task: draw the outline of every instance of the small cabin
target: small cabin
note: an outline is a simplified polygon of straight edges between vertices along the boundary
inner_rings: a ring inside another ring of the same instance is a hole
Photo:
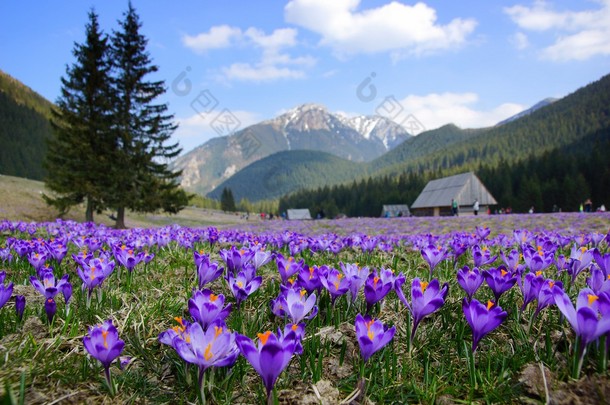
[[[411,206],[411,211],[414,215],[421,216],[448,216],[453,215],[452,208],[452,200],[457,201],[458,207],[458,215],[473,215],[474,211],[473,207],[476,199],[479,203],[479,214],[485,215],[489,212],[489,207],[498,203],[495,199],[476,175],[472,172],[465,173],[433,180],[429,182]]]

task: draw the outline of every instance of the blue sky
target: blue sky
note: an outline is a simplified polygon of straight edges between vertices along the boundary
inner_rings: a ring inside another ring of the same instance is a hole
[[[175,135],[186,152],[209,139],[275,116],[302,103],[321,103],[331,111],[350,115],[382,113],[407,126],[413,117],[419,125],[414,132],[452,122],[462,127],[489,126],[547,97],[562,97],[610,72],[610,1],[524,0],[502,1],[452,1],[430,0],[421,2],[376,0],[198,1],[133,0],[149,42],[149,52],[160,69],[157,79],[164,79],[169,90],[162,101],[168,102],[181,126]],[[44,2],[27,0],[0,2],[0,68],[52,101],[57,100],[66,65],[74,62],[71,53],[75,42],[83,43],[88,10],[94,6],[106,34],[116,29],[128,1],[103,1],[61,0]]]

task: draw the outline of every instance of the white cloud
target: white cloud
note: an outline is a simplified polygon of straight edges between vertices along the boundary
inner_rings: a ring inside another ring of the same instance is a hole
[[[296,69],[292,69],[285,67],[279,67],[272,64],[261,63],[254,65],[247,63],[235,63],[223,69],[223,73],[226,78],[244,81],[251,81],[258,82],[275,80],[280,79],[299,79],[305,77],[304,71]]]
[[[268,34],[254,26],[243,31],[239,28],[224,25],[212,27],[208,33],[203,33],[193,37],[185,36],[182,42],[188,47],[199,52],[210,49],[228,48],[234,46],[250,46],[261,50],[261,58],[255,62],[237,62],[221,69],[224,79],[257,82],[281,79],[299,79],[306,76],[305,69],[316,65],[316,59],[308,55],[302,56],[293,56],[287,53],[285,49],[294,47],[298,44],[297,39],[298,31],[293,28],[279,28]]]
[[[434,93],[423,96],[410,95],[399,101],[405,112],[412,115],[428,130],[434,129],[450,123],[454,124],[462,128],[478,128],[492,126],[503,120],[524,110],[524,106],[513,103],[504,103],[489,110],[477,109],[479,98],[476,93],[456,93],[446,92],[441,94]]]
[[[610,0],[603,0],[598,2],[602,7],[580,11],[555,11],[550,4],[544,1],[536,1],[531,7],[520,5],[504,8],[505,13],[522,29],[541,32],[552,31],[556,36],[555,42],[542,50],[541,55],[544,58],[557,61],[578,60],[584,60],[599,55],[610,55]]]
[[[292,0],[285,7],[285,17],[286,21],[318,33],[321,37],[321,44],[329,46],[340,54],[372,53],[388,51],[419,55],[436,51],[454,49],[463,45],[468,37],[474,30],[477,24],[474,19],[455,18],[445,25],[437,23],[436,10],[421,2],[411,6],[394,1],[379,7],[362,10],[357,10],[361,0]]]
[[[238,28],[225,25],[221,25],[212,27],[211,27],[209,32],[201,33],[195,36],[184,35],[182,39],[183,44],[197,52],[204,52],[211,49],[219,49],[231,46],[235,40],[239,40],[242,36],[242,31]]]
[[[218,117],[221,112],[220,110],[215,110],[208,114],[194,114],[188,117],[180,118],[177,119],[179,126],[173,135],[174,141],[178,141],[184,152],[185,153],[213,138],[230,134],[226,131],[220,131],[217,125],[215,130],[213,121]],[[240,124],[236,126],[235,131],[245,128],[261,121],[261,117],[256,113],[243,110],[230,110],[231,113]]]
[[[511,43],[516,49],[521,50],[525,49],[530,45],[529,42],[527,35],[522,32],[518,32],[509,38]]]
[[[278,49],[284,47],[291,47],[296,45],[297,30],[290,28],[276,29],[270,35],[265,35],[263,31],[254,27],[250,27],[245,32],[245,36],[249,38],[256,45],[264,49]]]

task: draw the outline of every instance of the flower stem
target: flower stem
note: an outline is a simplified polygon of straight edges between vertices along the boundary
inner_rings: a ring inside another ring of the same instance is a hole
[[[110,368],[109,367],[105,367],[104,370],[106,383],[110,392],[110,394],[113,398],[115,394],[114,384],[113,386],[110,370]]]
[[[201,366],[200,366],[199,370],[198,381],[200,397],[201,404],[204,405],[206,404],[205,389],[204,383],[205,379],[205,368]]]

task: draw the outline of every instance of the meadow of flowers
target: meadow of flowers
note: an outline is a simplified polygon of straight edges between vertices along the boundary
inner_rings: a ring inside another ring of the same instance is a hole
[[[539,402],[577,399],[597,403],[610,393],[607,376],[610,339],[610,215],[600,213],[459,218],[354,219],[300,222],[268,221],[233,229],[169,227],[124,230],[60,220],[44,223],[0,221],[0,396],[15,403],[281,403],[371,403]]]

